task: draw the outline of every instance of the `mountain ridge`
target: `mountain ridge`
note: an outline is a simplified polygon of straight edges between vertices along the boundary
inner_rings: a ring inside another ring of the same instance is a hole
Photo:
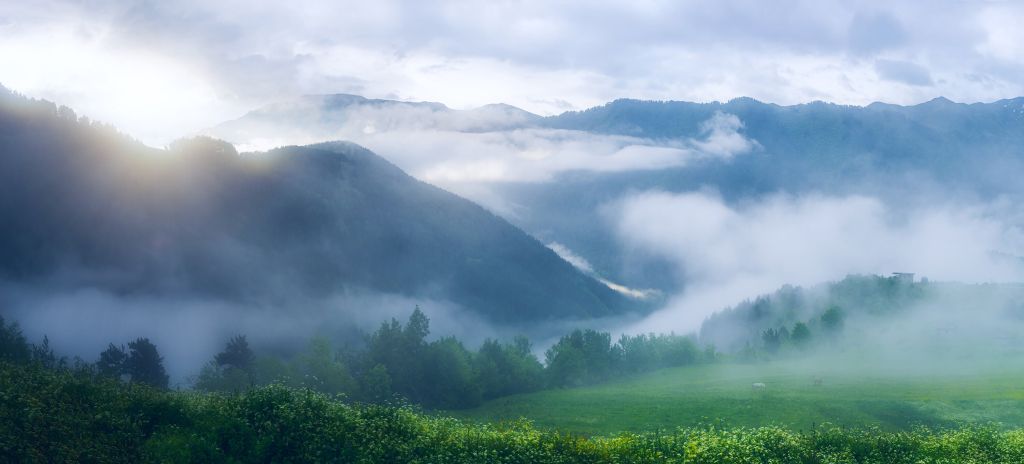
[[[149,148],[122,135],[112,135],[49,103],[24,99],[9,93],[0,98],[0,213],[7,219],[0,227],[0,276],[16,282],[44,282],[70,265],[75,270],[72,284],[103,289],[120,294],[193,294],[252,304],[290,300],[295,294],[322,299],[351,287],[451,301],[490,320],[511,323],[606,316],[634,309],[631,302],[573,267],[534,238],[476,204],[411,177],[396,166],[357,145],[345,142],[285,147],[240,156],[231,144],[205,137],[175,142],[167,151]]]

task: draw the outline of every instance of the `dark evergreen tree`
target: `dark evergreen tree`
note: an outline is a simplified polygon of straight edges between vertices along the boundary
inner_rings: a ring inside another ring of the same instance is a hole
[[[801,321],[795,324],[791,334],[791,339],[794,345],[798,347],[805,347],[810,341],[811,333],[807,325]]]
[[[111,343],[106,350],[101,353],[99,359],[96,364],[97,373],[102,376],[113,378],[120,378],[121,374],[126,374],[126,365],[128,356],[123,346],[118,347]]]
[[[32,345],[32,361],[37,364],[45,368],[54,369],[65,365],[65,360],[58,357],[54,352],[50,346],[48,336],[44,336],[42,343],[38,345]]]
[[[845,319],[845,313],[838,305],[831,305],[822,315],[820,319],[824,330],[834,334],[842,331]]]
[[[128,357],[125,364],[125,372],[129,375],[132,382],[140,383],[163,389],[168,388],[169,378],[165,371],[163,364],[163,359],[159,354],[157,347],[146,338],[139,338],[128,343]]]
[[[0,360],[9,362],[22,364],[30,361],[32,354],[30,346],[16,322],[6,323],[2,316],[0,316]]]
[[[247,341],[245,335],[238,335],[231,338],[227,343],[224,350],[216,355],[214,360],[219,367],[226,368],[232,368],[241,369],[247,371],[251,370],[255,357]]]
[[[767,329],[762,334],[762,340],[766,351],[770,353],[776,353],[781,346],[782,340],[779,331],[774,329]]]

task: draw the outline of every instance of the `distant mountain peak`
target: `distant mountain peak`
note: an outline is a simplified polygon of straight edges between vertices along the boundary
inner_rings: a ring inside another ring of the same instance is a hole
[[[943,96],[939,96],[928,101],[921,104],[920,106],[936,106],[943,105],[941,106],[955,105],[959,104]]]
[[[746,96],[739,96],[741,97],[736,97],[732,99],[727,102],[729,104],[764,104],[764,103],[752,97]]]

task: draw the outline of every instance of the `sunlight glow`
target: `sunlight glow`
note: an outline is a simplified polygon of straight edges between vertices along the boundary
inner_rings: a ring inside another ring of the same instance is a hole
[[[213,110],[223,105],[216,93],[199,72],[174,59],[130,48],[105,46],[102,32],[84,33],[68,26],[0,42],[0,61],[20,64],[0,69],[0,83],[16,91],[39,98],[46,98],[74,108],[82,115],[115,125],[123,131],[147,143],[158,146],[167,145],[166,134],[175,133],[183,135],[197,130],[218,120],[224,110]]]

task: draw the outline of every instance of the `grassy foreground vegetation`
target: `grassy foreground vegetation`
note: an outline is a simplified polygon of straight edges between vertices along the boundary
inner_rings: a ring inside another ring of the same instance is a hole
[[[605,434],[627,431],[641,432],[707,423],[748,427],[778,425],[797,430],[810,430],[818,424],[829,423],[845,427],[877,427],[883,430],[906,430],[915,426],[950,427],[960,423],[1000,423],[1005,427],[1024,427],[1024,373],[1005,368],[979,366],[972,370],[961,367],[939,374],[930,367],[917,372],[910,366],[887,368],[883,366],[864,367],[855,359],[814,360],[805,358],[758,363],[720,363],[665,369],[605,384],[571,389],[559,389],[495,399],[476,409],[451,412],[459,417],[480,421],[497,421],[525,417],[540,427],[585,434]],[[767,384],[765,390],[753,391],[754,382]]]
[[[617,463],[670,462],[715,463],[815,463],[1024,462],[1024,431],[981,426],[890,432],[872,428],[848,429],[824,425],[808,431],[795,431],[781,427],[733,428],[698,427],[600,437],[589,437],[541,430],[523,421],[481,425],[424,414],[408,406],[354,404],[306,389],[268,386],[233,395],[160,391],[144,385],[118,383],[64,370],[0,363],[0,460],[7,462],[341,462],[370,463],[389,462],[432,463]]]

